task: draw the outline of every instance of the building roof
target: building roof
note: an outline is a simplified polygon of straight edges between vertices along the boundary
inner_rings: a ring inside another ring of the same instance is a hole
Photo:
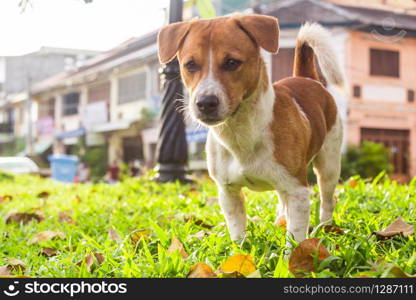
[[[275,16],[279,19],[279,24],[283,27],[299,26],[305,22],[319,22],[325,24],[357,24],[381,26],[385,26],[386,22],[393,22],[395,28],[412,30],[416,30],[416,16],[407,14],[396,13],[385,10],[370,8],[341,5],[319,0],[282,0],[268,6],[262,13]]]
[[[126,57],[137,58],[134,53],[149,46],[156,44],[157,30],[140,37],[132,38],[109,50],[88,60],[80,67],[66,71],[60,73],[47,79],[33,85],[31,91],[35,94],[60,86],[64,85],[65,81],[77,76],[89,75],[99,71],[105,67],[110,68],[116,65],[111,62],[120,62],[119,58]],[[142,55],[146,56],[147,52]]]

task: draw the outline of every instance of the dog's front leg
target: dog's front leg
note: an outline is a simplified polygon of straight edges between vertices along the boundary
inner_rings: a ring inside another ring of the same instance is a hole
[[[219,203],[226,220],[227,226],[232,240],[235,241],[241,240],[245,235],[247,223],[244,201],[244,197],[241,191],[241,188],[233,187],[226,185],[224,186],[219,186]]]

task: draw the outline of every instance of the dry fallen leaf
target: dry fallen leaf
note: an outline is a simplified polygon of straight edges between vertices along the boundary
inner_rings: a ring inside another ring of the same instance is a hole
[[[383,230],[374,232],[373,234],[382,239],[388,239],[394,236],[399,235],[406,237],[413,234],[414,232],[414,226],[411,224],[406,223],[401,217],[398,217],[393,223]]]
[[[9,267],[10,271],[17,272],[15,273],[19,272],[23,273],[26,269],[25,263],[22,261],[18,259],[13,258],[9,258],[8,260],[7,258],[8,264],[7,266]]]
[[[256,267],[252,258],[251,255],[239,254],[235,254],[227,259],[226,261],[222,263],[218,271],[227,277],[248,277],[252,274],[257,271]]]
[[[44,217],[41,215],[37,213],[11,213],[13,214],[9,214],[6,219],[6,224],[8,224],[12,222],[26,224],[28,224],[30,221],[35,220],[38,222],[40,222],[44,220]]]
[[[131,234],[130,232],[130,237],[132,244],[136,245],[139,241],[143,239],[147,239],[150,237],[151,231],[152,230],[146,229],[136,229],[138,230],[134,230]]]
[[[186,223],[191,222],[196,225],[204,228],[209,229],[213,228],[214,226],[211,225],[204,222],[203,220],[195,218],[194,216],[186,216],[185,215],[184,220]]]
[[[202,262],[198,262],[198,263],[192,266],[187,276],[187,278],[216,278],[217,276],[213,271],[211,267],[206,264]]]
[[[43,191],[37,194],[38,199],[39,198],[46,198],[50,196],[50,192],[48,191]]]
[[[188,255],[185,250],[183,245],[179,240],[178,238],[174,236],[172,239],[171,245],[170,246],[168,250],[168,253],[171,254],[177,251],[181,254],[184,259],[188,258]]]
[[[0,277],[5,276],[13,275],[12,274],[8,266],[0,266]]]
[[[108,235],[109,239],[114,241],[119,242],[121,241],[121,239],[117,233],[114,229],[115,228],[109,228],[108,233]]]
[[[0,196],[0,203],[2,203],[7,201],[11,201],[13,198],[13,196],[11,195],[2,195],[4,196]]]
[[[59,216],[58,217],[58,218],[60,222],[64,222],[69,224],[73,224],[74,222],[74,221],[71,216],[69,216],[68,212],[60,212]]]
[[[103,263],[104,259],[104,258],[103,254],[99,253],[94,253],[92,254],[90,253],[86,255],[84,260],[82,260],[75,264],[78,266],[82,266],[83,263],[85,263],[85,266],[88,272],[90,272],[93,270],[94,258],[96,259],[98,265],[100,265]]]
[[[416,273],[415,275],[411,275],[403,271],[400,267],[396,266],[393,266],[390,270],[390,275],[391,273],[394,277],[401,278],[416,278]]]
[[[316,271],[316,266],[314,261],[314,257],[317,253],[318,262],[330,257],[330,254],[320,241],[320,240],[316,238],[312,238],[303,241],[295,248],[290,256],[289,261],[289,270],[297,277],[302,277],[302,272],[307,272]]]
[[[29,244],[33,244],[38,243],[44,241],[50,240],[55,238],[59,238],[64,239],[65,237],[64,233],[60,232],[50,231],[46,231],[36,234],[29,242]]]
[[[192,238],[196,238],[200,240],[210,235],[210,233],[203,230],[200,231],[192,235],[189,236]]]
[[[327,233],[331,233],[340,235],[344,234],[344,232],[340,227],[333,225],[325,225],[323,228],[323,230]]]
[[[52,248],[46,247],[44,247],[43,249],[42,247],[41,254],[48,257],[55,256],[58,252],[57,250]]]

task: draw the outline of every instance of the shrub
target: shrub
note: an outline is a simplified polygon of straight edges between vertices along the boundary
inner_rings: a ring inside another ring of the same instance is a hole
[[[341,165],[341,180],[345,181],[352,176],[359,175],[363,178],[373,178],[383,171],[384,171],[388,174],[393,171],[393,167],[390,161],[390,151],[382,144],[366,141],[364,141],[362,145],[352,145],[348,146],[347,150],[343,155]],[[311,163],[308,169],[308,180],[309,184],[316,184],[316,179],[315,175],[313,172]]]
[[[363,178],[372,178],[376,176],[381,172],[384,171],[388,174],[393,171],[393,167],[390,161],[390,150],[383,145],[374,142],[364,141],[361,146],[350,145],[343,156],[342,161],[341,178],[345,180],[354,175],[359,175]]]

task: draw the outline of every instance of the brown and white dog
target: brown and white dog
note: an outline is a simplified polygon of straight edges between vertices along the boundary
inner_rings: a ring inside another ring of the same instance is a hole
[[[243,195],[241,190],[244,186],[257,191],[276,190],[279,198],[277,219],[286,218],[288,231],[298,241],[305,240],[309,223],[310,205],[308,197],[307,166],[312,161],[317,176],[321,194],[320,222],[331,221],[334,205],[333,195],[340,173],[340,151],[342,140],[342,126],[335,102],[329,91],[320,81],[314,59],[315,54],[328,86],[343,86],[344,76],[331,44],[331,38],[328,32],[317,24],[306,24],[300,30],[297,41],[293,76],[272,84],[268,77],[265,64],[260,53],[260,47],[273,54],[278,52],[279,31],[277,18],[261,15],[237,15],[206,20],[196,20],[171,24],[161,29],[158,36],[159,58],[161,63],[166,63],[178,57],[183,81],[189,92],[190,98],[188,106],[191,115],[201,123],[209,127],[207,151],[209,173],[218,186],[220,203],[232,240],[238,240],[245,236],[246,224],[246,215]]]

